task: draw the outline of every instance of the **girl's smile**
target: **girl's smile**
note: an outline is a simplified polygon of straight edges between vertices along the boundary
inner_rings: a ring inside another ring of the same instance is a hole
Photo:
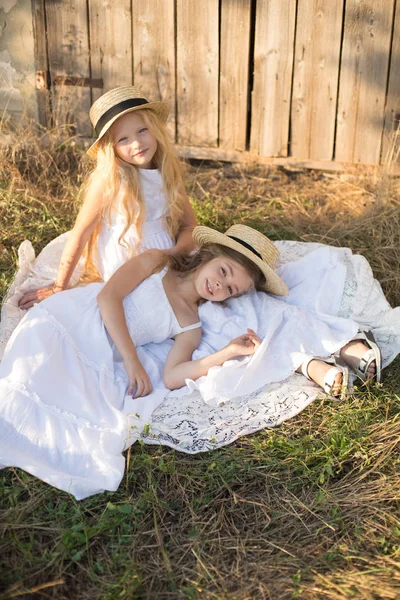
[[[222,301],[230,297],[237,296],[249,291],[253,285],[253,281],[243,266],[240,265],[230,258],[222,257],[217,257],[201,267],[198,271],[194,280],[194,284],[199,295],[204,299],[214,301]]]
[[[139,168],[145,169],[149,169],[153,168],[153,159],[157,149],[157,141],[147,127],[143,118],[139,112],[132,112],[124,115],[118,119],[112,126],[111,131],[113,136],[115,152],[120,159]]]

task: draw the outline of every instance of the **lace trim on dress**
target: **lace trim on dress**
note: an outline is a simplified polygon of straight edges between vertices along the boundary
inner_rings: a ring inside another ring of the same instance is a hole
[[[327,247],[323,244],[312,242],[302,242],[290,240],[278,241],[274,242],[278,249],[280,254],[279,260],[278,267],[290,262],[293,262],[320,248]]]
[[[169,395],[153,414],[150,426],[142,432],[141,439],[147,444],[164,444],[187,453],[196,453],[215,449],[230,444],[241,436],[250,434],[264,428],[271,428],[296,415],[312,402],[321,392],[321,388],[297,374],[278,384],[268,384],[254,393],[237,398],[222,406],[212,407],[205,404],[197,391],[188,396],[180,397]]]
[[[346,276],[344,284],[342,299],[339,310],[338,316],[345,318],[351,318],[354,307],[354,300],[357,292],[358,286],[355,274],[355,270],[353,264],[352,257],[345,253],[342,257],[342,262],[344,262],[346,267]]]

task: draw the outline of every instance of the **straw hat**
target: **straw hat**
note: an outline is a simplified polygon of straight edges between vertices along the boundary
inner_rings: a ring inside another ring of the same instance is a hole
[[[89,112],[90,119],[97,136],[96,142],[91,146],[87,152],[91,157],[95,157],[97,144],[111,126],[120,116],[141,109],[149,109],[156,113],[163,122],[167,120],[169,109],[166,103],[159,101],[152,102],[147,100],[135,86],[125,86],[112,89],[104,94],[93,103]]]
[[[193,239],[196,245],[201,247],[207,244],[217,244],[225,246],[235,250],[245,256],[255,264],[262,272],[266,279],[266,283],[261,287],[266,291],[278,295],[288,295],[289,291],[286,285],[280,277],[274,271],[279,258],[279,252],[275,245],[266,236],[254,229],[245,225],[238,224],[230,227],[224,234],[204,226],[199,226],[194,229],[193,234]]]

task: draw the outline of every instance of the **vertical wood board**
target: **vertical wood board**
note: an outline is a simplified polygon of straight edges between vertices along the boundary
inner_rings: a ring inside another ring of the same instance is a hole
[[[170,112],[167,127],[173,140],[175,140],[176,114],[175,108],[176,104],[175,87],[176,76],[175,53],[175,19],[174,0],[133,0],[133,17],[132,21],[133,35],[134,84],[141,90],[145,97],[151,100],[162,100],[168,104]]]
[[[290,101],[291,96],[296,0],[257,0],[256,11],[256,22],[254,56],[254,82],[252,94],[251,123],[251,152],[265,156],[287,156],[289,135]]]
[[[385,103],[394,0],[346,0],[346,8],[343,45],[339,89],[339,98],[335,157],[337,161],[371,164],[379,164],[382,133],[384,122]]]
[[[45,27],[46,21],[44,0],[32,0],[33,34],[34,38],[36,70],[45,73],[45,79],[49,68],[47,56],[46,31]],[[44,126],[50,126],[51,122],[50,115],[50,106],[49,101],[50,99],[49,90],[45,89],[37,89],[39,123]]]
[[[218,102],[219,42],[219,0],[177,0],[177,103],[178,141],[181,145],[206,146],[216,147],[218,140]]]
[[[51,75],[81,77],[90,77],[89,43],[86,1],[63,0],[61,5],[50,0],[46,0],[47,28],[49,63]],[[55,85],[52,90],[53,108],[53,118],[55,126],[62,125],[66,123],[76,123],[78,132],[84,135],[91,135],[92,131],[88,115],[91,102],[90,88]]]
[[[381,162],[385,164],[394,160],[394,154],[400,145],[400,2],[397,0],[395,18],[393,32],[393,37],[388,90],[385,115],[385,123],[382,144]]]
[[[222,0],[221,11],[220,68],[219,126],[219,147],[226,149],[241,150],[246,150],[246,139],[248,112],[249,59],[250,45],[250,22],[251,0]]]
[[[333,156],[335,124],[336,116],[340,49],[342,28],[343,0],[299,0],[297,16],[295,55],[291,117],[292,129],[291,150],[294,157],[307,159],[331,160]]]
[[[103,89],[92,88],[92,101],[96,100],[100,95],[113,88],[132,84],[132,59],[131,4],[130,0],[119,0],[113,4],[102,0],[89,0],[89,8],[90,45],[91,61],[91,68],[92,78],[103,78]]]

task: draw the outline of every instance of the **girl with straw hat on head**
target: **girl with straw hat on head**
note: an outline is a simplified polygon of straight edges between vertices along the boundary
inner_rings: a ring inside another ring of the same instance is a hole
[[[226,424],[220,415],[211,414],[214,425],[223,435],[225,445],[239,431],[255,426],[249,416],[253,409],[252,398],[265,383],[281,381],[303,365],[313,379],[316,352],[328,352],[330,347],[340,348],[340,341],[351,339],[355,323],[326,319],[320,326],[318,316],[296,308],[271,295],[286,296],[289,289],[275,271],[279,255],[276,246],[262,234],[244,225],[234,225],[223,234],[206,227],[195,227],[193,241],[201,249],[195,254],[169,257],[167,265],[163,251],[152,249],[131,259],[118,269],[106,284],[94,283],[53,295],[31,309],[15,330],[8,344],[0,370],[0,467],[13,466],[21,468],[80,499],[104,490],[117,490],[125,465],[122,451],[141,435],[146,407],[155,408],[165,396],[159,371],[149,355],[159,357],[154,351],[163,345],[163,374],[165,387],[173,389],[183,386],[187,380],[202,389],[202,397],[206,404],[239,396],[239,415],[232,409]],[[223,326],[223,310],[254,300],[263,309],[256,327],[268,323],[261,342],[254,330],[237,335],[252,316],[248,308],[226,331],[219,328],[204,346],[192,357],[193,351],[199,346],[201,334],[200,310],[207,340],[207,308],[220,312],[214,320]],[[186,427],[185,439],[188,444],[187,422],[191,430],[196,429],[196,418],[181,411],[177,414],[167,442],[180,449],[179,431]],[[271,408],[274,420],[286,406],[286,391]],[[238,298],[254,288],[270,293]],[[253,355],[258,347],[258,353],[249,362],[229,359]],[[138,397],[149,395],[153,382],[159,389],[141,402]],[[214,304],[235,297],[235,301],[219,307]],[[268,405],[268,398],[261,397],[260,402]],[[313,361],[304,354],[313,351]],[[226,382],[230,396],[224,395]],[[225,363],[221,369],[211,369]]]
[[[201,336],[198,308],[202,301],[222,302],[255,288],[277,294],[287,294],[287,287],[274,271],[277,253],[273,243],[262,234],[246,226],[237,225],[223,234],[201,227],[194,229],[194,241],[200,248],[196,254],[170,257],[170,266],[162,268],[167,258],[161,250],[152,249],[129,260],[105,283],[93,283],[52,295],[29,310],[15,330],[7,346],[0,369],[0,466],[17,466],[62,489],[82,498],[81,487],[88,488],[93,472],[101,473],[102,489],[116,489],[116,465],[123,461],[119,439],[126,426],[122,413],[126,395],[136,398],[150,394],[153,385],[139,359],[137,346],[173,338],[173,343],[165,362],[164,383],[170,389],[182,387],[187,378],[196,379],[233,357],[253,354],[261,342],[253,330],[247,331],[213,354],[191,361],[192,354],[199,344]],[[156,262],[161,270],[154,272]]]
[[[184,189],[180,163],[167,133],[165,125],[169,111],[167,105],[160,101],[148,101],[135,87],[127,86],[114,89],[101,96],[90,108],[90,119],[97,136],[95,143],[89,148],[88,153],[96,162],[83,191],[83,204],[74,226],[67,239],[54,284],[24,293],[19,301],[19,308],[25,309],[53,294],[66,289],[77,280],[75,270],[81,255],[85,254],[86,280],[108,280],[118,267],[132,256],[150,248],[157,248],[168,254],[177,254],[192,250],[192,231],[197,222]]]
[[[196,227],[193,233],[193,241],[201,250],[191,255],[179,255],[170,257],[169,268],[162,272],[162,287],[179,323],[189,324],[185,335],[176,336],[174,344],[167,358],[164,370],[164,382],[169,389],[181,388],[187,378],[195,379],[206,374],[211,367],[219,365],[235,356],[252,353],[259,343],[258,337],[251,331],[203,361],[191,361],[192,354],[200,342],[201,330],[198,314],[199,303],[204,301],[221,302],[229,298],[241,296],[253,288],[279,295],[287,295],[287,287],[274,270],[279,254],[272,242],[261,233],[244,225],[237,225],[229,228],[225,235],[207,227]],[[137,396],[144,395],[143,388],[147,394],[151,386],[138,362],[124,314],[123,298],[132,290],[132,283],[137,284],[154,270],[155,261],[165,262],[164,256],[156,249],[128,262],[117,271],[98,296],[100,311],[106,327],[124,359],[124,364],[130,380],[129,392],[137,385]],[[153,311],[163,310],[159,296],[148,291],[143,296],[148,318],[153,320]]]

